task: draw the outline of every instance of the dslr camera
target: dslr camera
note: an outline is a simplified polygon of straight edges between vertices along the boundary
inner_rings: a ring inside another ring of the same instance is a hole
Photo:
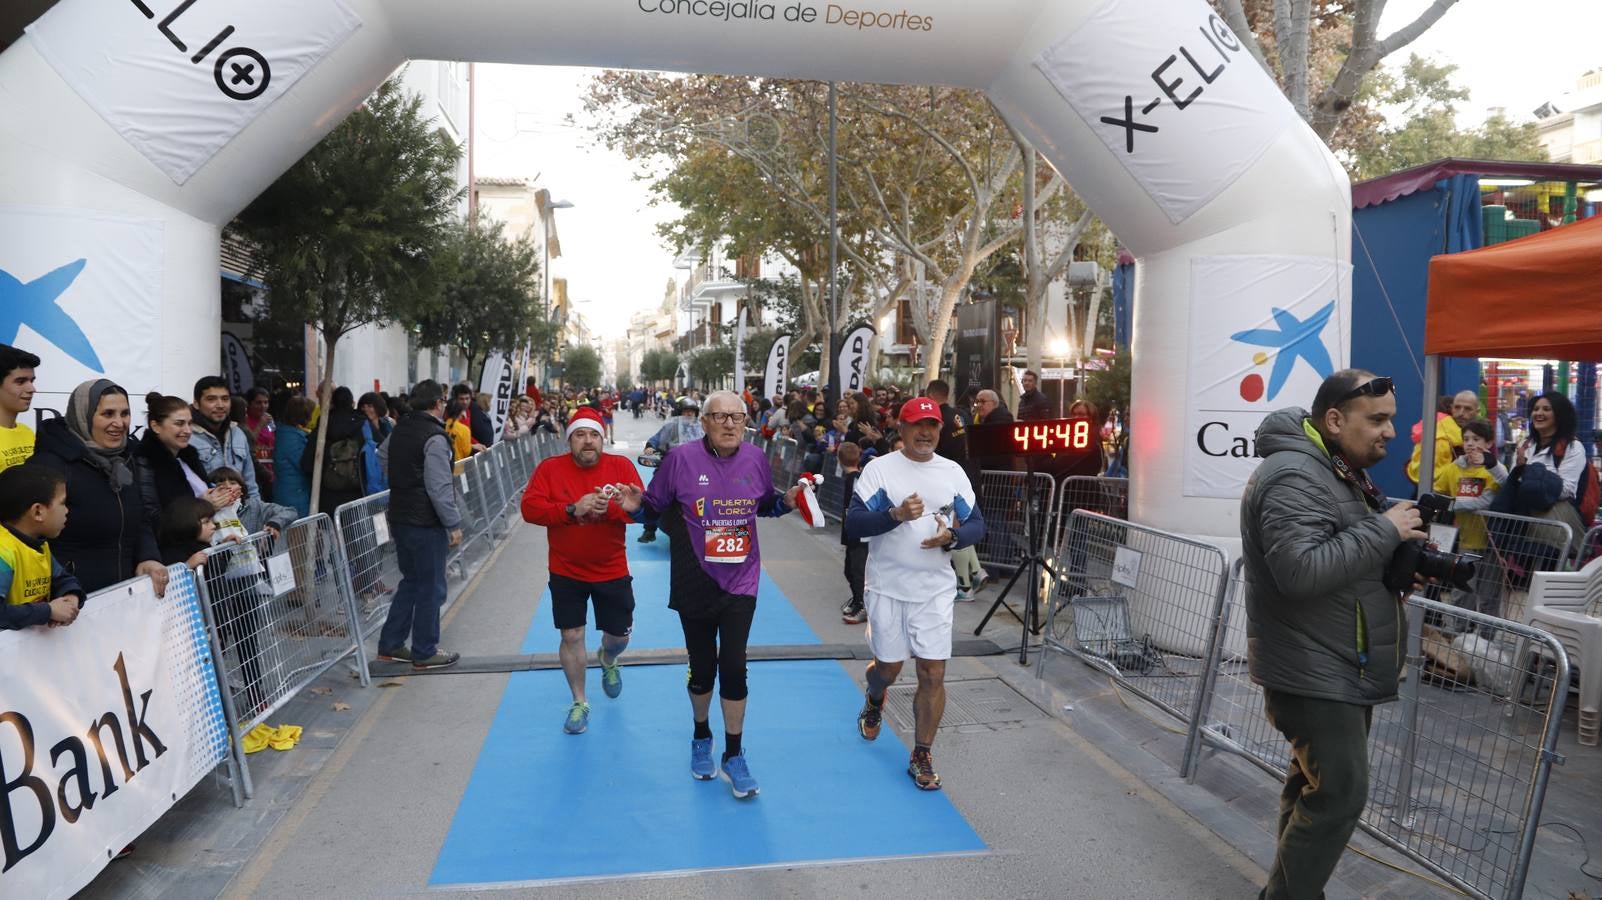
[[[1432,548],[1422,538],[1402,542],[1394,554],[1383,579],[1386,587],[1397,592],[1412,591],[1415,575],[1447,584],[1462,590],[1469,590],[1480,556],[1473,554],[1459,554]],[[1439,493],[1427,493],[1418,500],[1417,506],[1422,518],[1421,530],[1426,530],[1437,520],[1450,521],[1452,499]]]

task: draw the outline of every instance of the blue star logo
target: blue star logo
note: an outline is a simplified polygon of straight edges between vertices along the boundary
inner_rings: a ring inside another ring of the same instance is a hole
[[[0,343],[14,344],[22,325],[27,325],[45,339],[77,361],[97,373],[103,373],[104,369],[91,343],[77,324],[58,304],[59,298],[74,282],[86,265],[86,259],[77,259],[25,284],[7,271],[0,269]]]
[[[1230,339],[1251,345],[1277,349],[1267,391],[1267,400],[1274,400],[1292,371],[1298,358],[1304,359],[1323,379],[1334,373],[1333,364],[1320,337],[1335,308],[1336,302],[1332,301],[1304,321],[1300,320],[1290,311],[1272,307],[1272,314],[1279,330],[1250,329],[1232,334]]]

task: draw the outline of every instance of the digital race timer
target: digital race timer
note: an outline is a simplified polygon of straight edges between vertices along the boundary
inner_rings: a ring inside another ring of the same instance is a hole
[[[1071,456],[1092,453],[1098,439],[1092,421],[1087,418],[1061,419],[1025,421],[992,425],[972,425],[967,430],[969,455],[973,457],[1012,455],[1038,455],[1061,454]]]

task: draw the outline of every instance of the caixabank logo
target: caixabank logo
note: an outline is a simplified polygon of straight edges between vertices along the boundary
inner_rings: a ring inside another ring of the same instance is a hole
[[[80,382],[103,377],[113,380],[136,397],[161,384],[162,341],[163,228],[161,222],[71,209],[0,205],[0,304],[0,342],[18,346],[40,357],[34,413],[63,410],[68,393]]]
[[[95,373],[103,373],[104,369],[93,346],[76,321],[59,304],[59,299],[75,282],[87,263],[87,259],[78,259],[26,281],[16,275],[0,267],[0,343],[15,344],[21,328],[25,325],[54,346]]]
[[[1336,303],[1332,300],[1306,319],[1300,319],[1291,311],[1273,307],[1271,313],[1277,328],[1252,328],[1233,333],[1230,337],[1233,342],[1275,350],[1272,354],[1260,350],[1252,354],[1252,365],[1257,368],[1273,361],[1266,385],[1266,399],[1271,402],[1276,400],[1299,360],[1304,360],[1322,380],[1335,372],[1322,335],[1335,310]],[[1265,398],[1265,382],[1260,372],[1252,371],[1245,375],[1239,382],[1239,396],[1250,404]]]
[[[1188,372],[1189,409],[1185,460],[1186,496],[1237,498],[1256,463],[1255,435],[1266,414],[1282,407],[1309,406],[1318,387],[1346,358],[1345,314],[1340,298],[1349,296],[1349,268],[1334,260],[1305,257],[1241,256],[1193,260]]]

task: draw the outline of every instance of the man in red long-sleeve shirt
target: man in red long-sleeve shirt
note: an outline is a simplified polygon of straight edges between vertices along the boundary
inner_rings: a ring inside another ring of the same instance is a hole
[[[618,658],[628,645],[635,605],[625,551],[625,527],[633,519],[611,500],[620,485],[643,486],[631,460],[602,452],[603,422],[595,409],[581,406],[565,428],[571,453],[547,459],[535,469],[521,501],[524,520],[548,528],[550,586],[554,624],[561,631],[560,660],[573,697],[563,728],[570,735],[586,731],[590,712],[585,691],[585,646],[586,604],[593,600],[597,628],[603,633],[597,658],[602,670],[602,687],[607,696],[615,699],[623,690]]]

